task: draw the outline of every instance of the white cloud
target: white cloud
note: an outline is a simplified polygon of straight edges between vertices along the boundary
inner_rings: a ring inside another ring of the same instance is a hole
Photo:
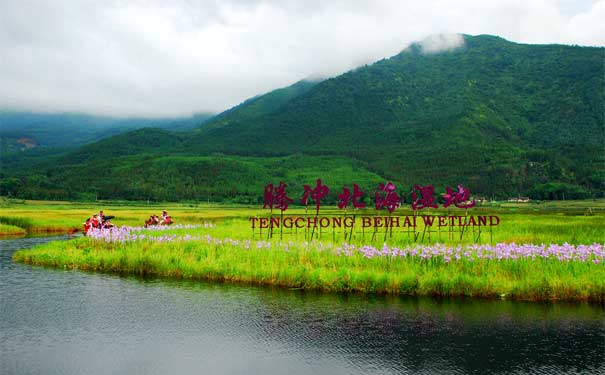
[[[605,1],[536,0],[532,1],[513,0],[405,1],[386,0],[366,1],[261,1],[230,0],[186,1],[139,0],[126,2],[114,0],[101,1],[79,0],[56,2],[49,0],[0,1],[0,108],[42,111],[73,111],[113,115],[170,116],[202,111],[220,111],[254,95],[290,84],[304,77],[336,75],[354,67],[396,54],[412,42],[433,34],[444,34],[424,42],[428,53],[438,46],[452,46],[459,42],[452,34],[494,34],[517,42],[605,45]]]
[[[452,50],[462,46],[464,43],[464,37],[460,34],[432,34],[419,42],[421,49],[423,53],[428,54]]]

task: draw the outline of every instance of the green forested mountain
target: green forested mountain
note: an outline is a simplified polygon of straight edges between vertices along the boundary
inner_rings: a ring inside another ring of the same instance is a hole
[[[290,86],[272,91],[266,94],[254,97],[214,117],[209,125],[214,128],[233,125],[246,122],[257,117],[274,113],[291,100],[307,92],[319,82],[319,80],[302,80]]]
[[[423,54],[419,45],[414,45],[393,57],[322,82],[303,95],[290,101],[280,111],[217,129],[211,127],[187,140],[186,151],[199,153],[218,152],[249,155],[281,155],[296,152],[317,155],[344,155],[367,162],[372,170],[386,177],[407,183],[463,184],[486,194],[525,194],[540,184],[555,181],[577,185],[587,190],[603,189],[604,127],[604,49],[555,45],[521,45],[491,36],[466,37],[464,47],[448,52]]]
[[[69,175],[90,176],[112,170],[102,178],[116,187],[106,198],[161,199],[204,198],[211,193],[217,198],[250,193],[249,186],[262,193],[256,185],[269,180],[288,180],[297,169],[314,172],[317,177],[334,178],[345,169],[362,164],[364,176],[374,176],[376,183],[383,179],[397,181],[406,193],[413,184],[433,184],[438,188],[463,184],[479,195],[502,197],[521,195],[543,198],[602,196],[605,192],[605,48],[553,45],[526,45],[513,43],[495,36],[464,36],[464,45],[454,50],[425,54],[419,44],[414,44],[395,56],[318,83],[305,82],[252,99],[214,118],[196,131],[178,134],[142,131],[124,134],[84,147],[57,160],[46,160],[32,168],[60,195],[75,196],[83,189],[71,185]],[[226,161],[244,164],[258,175],[254,181],[231,179],[234,191],[228,194],[200,177],[207,173],[220,178],[239,175],[227,166],[224,173],[213,167]],[[124,190],[130,181],[116,171],[138,171],[157,181],[156,189],[172,193],[159,195],[135,186],[128,193]],[[29,177],[22,176],[12,187],[12,194],[31,196]],[[340,169],[334,172],[321,170],[328,160],[337,161]],[[200,186],[186,193],[177,189],[187,181]],[[268,166],[266,160],[287,164],[293,171]],[[300,155],[301,164],[289,164],[289,155]],[[103,150],[109,150],[102,167],[97,156]],[[154,163],[167,163],[163,158],[170,160],[161,170],[153,167]],[[14,171],[5,176],[15,178]]]
[[[116,158],[97,158],[63,167],[47,167],[45,175],[28,176],[28,184],[20,187],[19,195],[51,200],[62,196],[86,199],[113,199],[174,201],[179,200],[229,200],[241,203],[256,203],[261,199],[265,183],[278,179],[289,182],[288,194],[293,198],[300,198],[304,184],[313,183],[319,174],[332,190],[328,198],[332,202],[336,202],[336,195],[342,192],[342,185],[351,186],[351,182],[357,183],[368,193],[372,192],[376,181],[380,181],[381,177],[369,171],[363,163],[340,157],[313,157],[298,155],[275,158],[252,158],[229,156],[186,156],[151,154],[140,154]],[[18,183],[18,179],[7,178],[4,188],[11,188],[7,183]]]

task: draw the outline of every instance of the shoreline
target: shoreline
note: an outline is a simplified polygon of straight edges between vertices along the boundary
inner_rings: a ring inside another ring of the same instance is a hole
[[[85,268],[76,265],[66,266],[22,262],[16,260],[15,262],[32,266],[50,269],[76,271],[88,273],[114,276],[121,277],[135,277],[142,280],[149,279],[154,279],[167,281],[206,282],[221,284],[228,284],[246,286],[253,286],[265,288],[277,288],[285,290],[302,291],[333,294],[370,295],[398,297],[411,297],[462,300],[505,301],[554,304],[560,303],[573,304],[585,304],[603,306],[605,299],[596,298],[562,299],[553,298],[547,299],[523,298],[522,296],[496,295],[434,294],[406,294],[381,291],[337,290],[314,288],[297,287],[279,284],[261,280],[245,280],[216,276],[205,276],[201,277],[195,276],[187,277],[182,274],[177,273],[173,274],[165,274],[149,272],[140,273],[136,272],[113,270]]]
[[[80,232],[80,230],[76,228],[70,227],[37,227],[29,228],[25,229],[20,227],[15,227],[22,230],[13,232],[0,229],[0,239],[6,237],[21,237],[30,235],[34,235],[41,234],[39,235],[48,234],[54,235],[65,234],[72,234]]]
[[[421,262],[405,259],[368,259],[361,256],[336,257],[326,253],[291,250],[285,253],[275,248],[257,249],[253,247],[245,252],[226,246],[194,242],[109,244],[84,238],[68,241],[56,241],[27,250],[16,251],[13,255],[13,261],[38,266],[114,274],[158,277],[172,279],[203,280],[319,291],[331,293],[357,293],[441,297],[455,297],[546,302],[581,302],[602,303],[605,299],[605,267],[601,264],[559,264],[545,260],[536,260],[529,262],[482,261],[469,264],[463,262],[444,264],[438,260]],[[534,276],[531,272],[540,267],[543,275]]]

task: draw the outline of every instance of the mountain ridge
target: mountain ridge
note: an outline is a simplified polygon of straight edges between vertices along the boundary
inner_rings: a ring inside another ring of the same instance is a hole
[[[528,194],[538,198],[555,198],[565,191],[567,197],[588,197],[603,194],[605,190],[604,123],[603,119],[604,87],[603,48],[556,45],[533,45],[513,43],[499,37],[465,35],[463,47],[440,52],[423,53],[419,43],[413,44],[396,55],[296,90],[290,86],[289,94],[274,102],[271,98],[279,89],[249,100],[218,115],[194,131],[177,135],[156,133],[157,139],[145,141],[145,132],[132,133],[116,138],[116,157],[159,151],[163,155],[218,156],[222,154],[253,159],[257,157],[285,157],[298,154],[314,158],[331,157],[362,161],[371,173],[397,182],[407,189],[414,184],[433,184],[439,187],[463,184],[479,194],[502,197]],[[91,145],[67,156],[84,163],[88,159],[77,156],[94,150],[96,146]],[[138,145],[134,153],[126,149],[129,141]],[[253,107],[263,100],[274,105]],[[103,146],[111,148],[112,137]],[[175,170],[175,178],[186,177]],[[47,165],[39,171],[53,169]]]

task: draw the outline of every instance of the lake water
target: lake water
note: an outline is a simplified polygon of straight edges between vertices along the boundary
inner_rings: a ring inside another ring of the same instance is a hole
[[[212,283],[154,280],[33,267],[11,262],[12,251],[51,240],[45,237],[0,241],[0,374],[389,374],[505,374],[605,373],[605,310],[603,306],[584,304],[546,304],[500,301],[446,300],[353,295],[332,295],[290,290]]]

